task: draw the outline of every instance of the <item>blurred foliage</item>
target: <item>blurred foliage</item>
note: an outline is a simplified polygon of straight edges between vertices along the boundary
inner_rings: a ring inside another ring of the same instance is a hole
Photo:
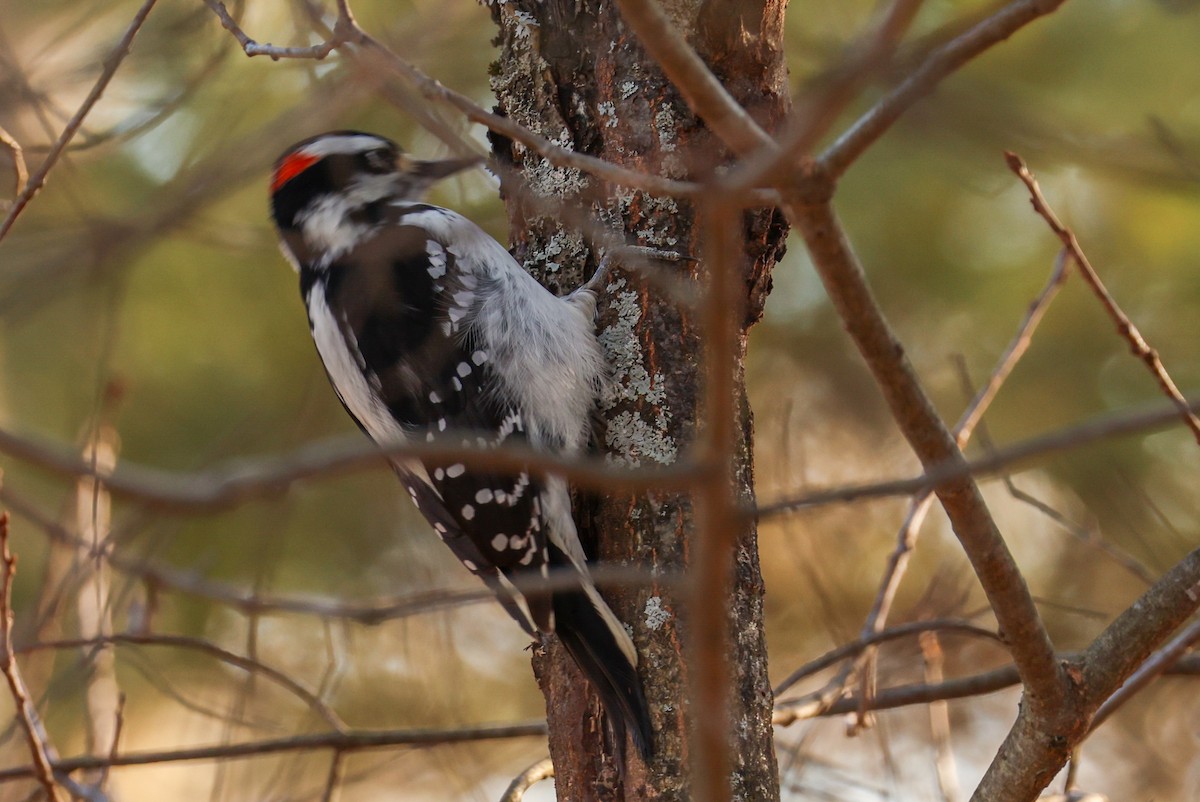
[[[234,457],[276,453],[353,428],[328,388],[308,335],[294,275],[277,253],[266,212],[266,179],[273,157],[295,139],[333,127],[380,130],[425,157],[446,152],[437,137],[415,124],[407,90],[334,55],[325,62],[248,60],[203,4],[162,1],[65,159],[0,248],[0,419],[6,428],[78,443],[103,410],[122,436],[122,459],[187,471]],[[1001,159],[1003,149],[1019,151],[1039,177],[1045,193],[1185,392],[1200,385],[1200,48],[1200,15],[1194,2],[1072,2],[968,66],[904,118],[842,181],[836,202],[881,302],[947,420],[966,404],[952,357],[962,355],[975,383],[982,383],[1051,269],[1058,245]],[[252,619],[203,599],[169,593],[156,611],[155,629],[204,636],[236,652],[254,647],[261,658],[316,688],[325,676],[334,707],[355,726],[403,727],[536,717],[541,711],[516,628],[490,604],[364,627],[289,615]],[[197,518],[153,516],[119,504],[113,527],[122,550],[242,588],[352,600],[433,588],[474,587],[383,471],[306,484],[283,498]],[[760,497],[766,502],[809,488],[913,474],[917,469],[795,240],[778,270],[765,321],[753,332],[747,373],[757,416]],[[827,508],[763,525],[772,665],[777,677],[858,631],[904,512],[902,501]],[[1015,478],[1021,487],[1160,572],[1198,542],[1194,488],[1200,453],[1182,428],[1061,454]],[[1157,398],[1157,389],[1080,281],[1072,278],[985,421],[1002,445]],[[88,90],[139,1],[7,3],[0,4],[0,124],[20,141],[33,168]],[[125,744],[134,749],[321,728],[297,703],[189,652],[121,649],[119,674],[130,699]],[[1140,582],[991,481],[988,496],[1062,647],[1080,647],[1139,592]],[[1194,685],[1168,680],[1116,718],[1085,750],[1081,778],[1115,798],[1185,799],[1196,795]],[[468,2],[354,2],[360,24],[440,80],[487,105],[492,29],[486,10]],[[387,784],[403,777],[412,799],[490,799],[541,747],[527,743],[354,756],[346,774],[354,799],[387,798]],[[788,732],[780,744],[800,750],[784,785],[803,796],[835,769],[865,770],[864,799],[887,787],[905,799],[931,786],[921,710],[884,714],[881,740],[845,749],[837,726],[814,726],[811,744]],[[173,766],[117,772],[128,798],[263,799],[293,774],[319,795],[326,762],[286,757],[220,769]],[[870,0],[793,0],[788,29],[792,90],[809,92],[870,25],[880,5]],[[982,601],[944,519],[932,514],[893,619],[978,612]],[[965,785],[974,782],[1016,708],[1013,695],[952,705]],[[65,753],[80,749],[81,658],[64,651],[47,692],[50,725]],[[281,45],[315,42],[301,3],[250,1],[232,5],[252,37]],[[436,201],[462,210],[504,241],[508,225],[492,181],[478,173],[438,188]],[[68,506],[72,488],[6,458],[5,487],[54,519]],[[26,610],[38,600],[48,541],[34,523],[17,519],[15,548],[22,556],[16,604]],[[995,4],[929,0],[921,10],[896,69],[944,26]],[[999,664],[999,649],[948,637],[949,676]],[[920,679],[920,653],[909,643],[884,653],[884,682]],[[448,128],[484,146],[484,133],[443,108],[433,112]],[[878,759],[883,742],[921,767]],[[846,113],[843,125],[880,95],[881,83]],[[138,596],[138,582],[116,576],[116,590]],[[0,186],[9,186],[9,158],[0,150]],[[115,384],[120,401],[102,403]]]

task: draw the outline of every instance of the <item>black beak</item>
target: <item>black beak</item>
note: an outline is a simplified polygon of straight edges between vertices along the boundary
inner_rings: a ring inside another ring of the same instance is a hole
[[[481,157],[468,157],[464,158],[434,161],[414,161],[411,168],[413,173],[432,182],[452,175],[481,164],[486,160]]]

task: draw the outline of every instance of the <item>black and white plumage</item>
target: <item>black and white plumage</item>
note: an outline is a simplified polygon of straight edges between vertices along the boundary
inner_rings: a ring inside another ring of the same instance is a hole
[[[558,299],[526,273],[504,247],[460,214],[419,201],[425,189],[436,180],[478,163],[475,159],[428,162],[413,161],[385,138],[357,132],[330,132],[296,144],[277,161],[272,182],[272,210],[284,254],[297,270],[313,337],[335,391],[364,432],[381,445],[451,436],[484,449],[519,440],[538,450],[567,455],[578,453],[587,445],[590,419],[605,364],[594,330],[595,294],[590,286]],[[567,482],[554,476],[491,474],[458,464],[428,469],[415,461],[397,461],[396,470],[420,511],[463,564],[491,587],[507,610],[530,635],[555,632],[600,694],[620,745],[627,730],[644,757],[651,749],[650,719],[637,674],[637,653],[627,632],[592,584],[572,514]],[[575,569],[583,579],[581,589],[526,595],[517,588],[561,565]]]

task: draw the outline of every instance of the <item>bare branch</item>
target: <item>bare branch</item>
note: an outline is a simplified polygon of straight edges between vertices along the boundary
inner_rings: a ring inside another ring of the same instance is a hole
[[[993,639],[999,641],[999,634],[964,620],[954,619],[933,619],[897,625],[877,632],[865,633],[855,640],[840,646],[809,662],[792,673],[773,690],[777,698],[800,681],[843,660],[856,656],[871,646],[925,632],[958,632]]]
[[[345,752],[341,750],[335,750],[331,760],[330,765],[321,799],[321,802],[333,802],[340,787],[345,771]]]
[[[1089,723],[1094,714],[1179,626],[1200,608],[1200,548],[1186,556],[1121,614],[1097,637],[1082,655],[1065,663],[1065,672],[1072,686],[1066,708],[1047,718],[1024,706],[972,798],[976,802],[997,799],[1033,799],[1065,765],[1073,750],[1090,732]]]
[[[410,82],[425,99],[450,105],[470,120],[529,148],[557,167],[578,169],[609,183],[645,191],[655,195],[700,199],[708,191],[704,186],[631,170],[607,161],[575,152],[550,141],[509,118],[487,111],[468,97],[445,86],[396,54],[361,28],[354,20],[346,3],[340,1],[338,18],[333,32],[322,44],[308,48],[283,48],[255,43],[237,25],[218,0],[204,0],[221,20],[223,26],[232,33],[249,56],[266,55],[275,58],[323,58],[334,49],[343,50],[351,56],[381,66]],[[778,193],[768,190],[748,194],[748,201],[762,205],[773,205],[779,201]]]
[[[1066,450],[1078,448],[1111,438],[1135,434],[1144,434],[1179,422],[1179,413],[1174,405],[1155,404],[1117,414],[1098,416],[1078,425],[1061,429],[996,450],[982,457],[959,463],[935,464],[922,474],[908,479],[892,480],[811,491],[795,497],[760,506],[757,511],[760,518],[829,504],[850,502],[863,499],[913,495],[921,490],[937,486],[964,476],[983,477],[1014,469],[1035,459]],[[1200,397],[1188,401],[1189,409],[1200,410]]]
[[[515,778],[501,797],[499,802],[522,802],[527,791],[535,784],[554,777],[554,768],[551,759],[547,757],[531,765]]]
[[[923,683],[902,685],[880,690],[866,706],[875,711],[927,704],[936,701],[960,699],[984,695],[1019,685],[1021,681],[1015,665],[1006,666],[966,677],[950,679],[938,684]],[[788,726],[798,721],[819,717],[833,717],[857,712],[864,704],[855,696],[847,696],[825,705],[815,694],[777,702],[773,722],[777,726]],[[1177,662],[1164,673],[1176,676],[1200,677],[1200,655],[1188,655]],[[1067,661],[1077,658],[1079,653],[1060,653],[1057,658]]]
[[[994,368],[987,383],[975,393],[953,430],[958,449],[964,448],[1002,385],[1031,344],[1033,334],[1067,277],[1065,250],[1056,259],[1048,281],[1030,306],[1022,322]],[[864,622],[863,634],[882,630],[916,544],[923,521],[932,504],[933,492],[927,489],[913,498],[897,535],[897,544],[890,556],[872,607]],[[861,698],[867,698],[875,686],[875,649],[867,649],[858,663]],[[860,724],[867,724],[865,716]]]
[[[65,802],[65,798],[55,782],[51,754],[52,750],[22,677],[13,651],[12,630],[14,616],[11,604],[12,583],[16,570],[16,559],[9,548],[8,512],[0,512],[0,559],[2,574],[0,578],[0,668],[7,681],[19,721],[24,731],[34,765],[25,776],[34,776],[41,785],[48,799],[54,802]]]
[[[1130,699],[1170,668],[1193,646],[1200,641],[1200,619],[1197,619],[1183,629],[1172,639],[1148,658],[1125,682],[1119,689],[1102,704],[1091,721],[1090,728],[1093,732],[1113,713]]]
[[[345,43],[352,31],[353,21],[348,8],[344,3],[339,3],[339,15],[331,36],[319,44],[308,47],[282,47],[269,44],[261,44],[250,38],[229,13],[224,3],[219,0],[204,0],[205,4],[213,11],[220,21],[222,26],[234,36],[248,57],[267,56],[273,60],[288,59],[310,59],[321,60]]]
[[[118,633],[98,637],[71,639],[33,643],[14,650],[19,654],[28,654],[51,649],[85,649],[92,650],[114,645],[129,645],[176,648],[194,651],[207,655],[244,671],[262,675],[284,688],[302,701],[336,731],[346,731],[346,726],[336,712],[309,690],[283,672],[257,660],[230,652],[205,639],[178,635]]]
[[[435,464],[460,462],[500,470],[530,469],[558,473],[579,486],[612,490],[677,489],[688,487],[705,477],[706,468],[687,459],[663,468],[616,469],[599,460],[563,459],[513,446],[487,451],[438,443],[401,445],[382,450],[360,437],[350,436],[315,442],[278,458],[239,459],[206,471],[171,472],[127,462],[104,481],[113,494],[161,511],[190,512],[222,510],[252,500],[280,495],[302,480],[333,477],[380,466],[386,457],[410,457]],[[1121,413],[1095,417],[1083,423],[1013,444],[980,458],[958,464],[936,464],[916,477],[817,490],[757,507],[756,514],[762,518],[807,508],[872,498],[907,496],[965,476],[985,477],[1061,451],[1082,447],[1110,438],[1146,433],[1168,426],[1179,418],[1176,407],[1148,406]],[[69,479],[92,474],[91,466],[63,447],[38,438],[22,436],[0,429],[0,451]],[[1189,409],[1200,410],[1200,398],[1188,401]],[[0,495],[10,499],[10,491],[0,488]]]
[[[0,143],[9,153],[13,163],[14,181],[14,198],[19,197],[26,184],[28,177],[27,167],[21,145],[8,131],[0,126]]]
[[[0,240],[4,239],[19,215],[44,185],[49,173],[81,126],[84,120],[100,98],[126,56],[134,39],[157,0],[145,0],[121,38],[104,61],[102,72],[83,102],[64,128],[40,166],[25,184],[23,189],[13,202],[6,217],[0,223]]]
[[[556,167],[578,169],[612,184],[641,190],[655,195],[701,200],[710,191],[702,184],[679,181],[632,170],[598,158],[575,152],[549,141],[509,118],[486,111],[469,98],[447,87],[422,72],[356,26],[357,43],[363,47],[362,56],[368,56],[396,74],[410,81],[425,98],[452,106],[468,119],[527,147]],[[779,202],[779,193],[767,190],[748,195],[748,202],[772,206]]]
[[[951,738],[951,728],[947,702],[943,700],[930,702],[928,709],[931,736],[933,740],[935,751],[935,763],[939,786],[944,802],[957,802],[961,793],[955,763]],[[944,656],[936,633],[930,631],[920,634],[919,640],[925,668],[925,682],[929,685],[936,685],[943,682]]]
[[[106,554],[107,561],[116,569],[128,575],[140,578],[155,592],[164,588],[229,606],[248,616],[275,613],[292,613],[325,619],[351,621],[366,625],[468,605],[494,601],[494,593],[485,588],[453,591],[442,589],[409,593],[401,596],[357,602],[314,597],[266,595],[229,584],[208,579],[193,571],[184,571],[152,563],[139,556],[125,556],[118,552]],[[600,563],[589,573],[598,586],[638,586],[650,583],[671,588],[684,580],[677,574],[662,572],[652,577],[639,567]],[[0,497],[16,513],[30,520],[49,534],[57,542],[78,546],[82,541],[5,488],[0,488]],[[544,580],[514,580],[516,587],[530,597],[553,591],[579,588],[579,573],[568,568],[552,570]]]
[[[1136,326],[1120,307],[1109,292],[1083,252],[1073,231],[1062,224],[1045,199],[1035,178],[1019,155],[1006,151],[1006,160],[1009,167],[1027,187],[1033,207],[1062,242],[1083,276],[1115,323],[1118,332],[1128,343],[1133,354],[1144,362],[1164,393],[1173,401],[1196,440],[1200,445],[1200,418],[1193,412],[1164,367],[1157,353],[1145,340]]]
[[[359,436],[314,442],[280,458],[234,461],[222,468],[186,474],[163,471],[126,462],[103,480],[110,493],[162,511],[191,512],[229,508],[251,499],[278,496],[306,478],[335,476],[384,465],[387,458],[413,458],[432,465],[468,464],[474,467],[516,472],[523,470],[554,472],[581,486],[615,490],[634,490],[652,487],[667,489],[684,488],[704,475],[704,468],[686,460],[660,468],[618,469],[597,458],[560,457],[517,445],[487,450],[471,445],[475,438],[471,432],[463,432],[461,437],[426,443],[397,444],[384,450]],[[68,478],[93,475],[93,467],[62,446],[37,438],[0,430],[0,451]]]
[[[1082,683],[1088,701],[1097,708],[1120,688],[1170,634],[1200,608],[1200,549],[1196,549],[1179,562],[1112,622],[1088,648],[1081,659]]]
[[[81,541],[78,557],[80,581],[76,597],[76,612],[80,636],[85,639],[97,639],[112,633],[112,606],[110,574],[103,557],[111,534],[111,498],[104,487],[103,480],[94,476],[83,476],[76,482],[75,505],[75,525]],[[85,719],[88,725],[86,742],[91,752],[115,749],[122,694],[118,682],[114,649],[102,646],[89,652],[87,678],[85,684]],[[110,475],[116,463],[119,441],[116,431],[109,424],[99,423],[84,449],[84,459],[98,476]],[[91,784],[103,788],[103,776]]]
[[[100,768],[243,758],[282,753],[329,749],[347,752],[401,746],[433,747],[454,744],[525,738],[545,738],[546,726],[542,720],[504,725],[487,725],[449,729],[373,730],[354,730],[295,735],[287,737],[240,743],[157,751],[128,752],[112,756],[84,756],[53,760],[52,770],[66,772]],[[36,770],[33,766],[0,769],[0,782],[35,776]]]
[[[759,185],[808,154],[844,110],[857,96],[866,79],[888,62],[901,38],[912,22],[924,0],[893,0],[877,28],[868,39],[856,48],[816,97],[798,104],[791,116],[787,130],[779,137],[778,146],[759,148],[732,167],[721,183],[729,192],[742,193]]]
[[[914,104],[928,94],[945,78],[952,74],[969,61],[993,46],[1005,40],[1022,27],[1058,9],[1066,0],[1017,0],[930,53],[922,63],[901,83],[890,91],[838,138],[819,158],[819,162],[832,177],[840,176]]]
[[[801,232],[827,292],[842,321],[871,370],[897,424],[927,471],[943,465],[969,470],[953,434],[945,426],[921,384],[901,345],[874,299],[862,267],[852,249],[830,203],[789,207],[790,217]],[[1054,659],[1053,648],[1029,590],[974,481],[968,478],[940,483],[935,490],[989,600],[1028,691],[1029,705],[1038,710],[1059,708],[1066,685],[1061,669]]]

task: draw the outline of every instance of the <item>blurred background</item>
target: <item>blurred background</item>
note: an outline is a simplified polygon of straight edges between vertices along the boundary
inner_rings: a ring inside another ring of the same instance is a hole
[[[203,3],[162,0],[48,183],[0,245],[0,426],[83,452],[98,431],[120,460],[182,472],[282,452],[354,429],[329,388],[309,338],[295,275],[278,254],[266,209],[266,184],[273,159],[294,140],[329,128],[360,128],[390,135],[424,158],[446,155],[448,148],[414,118],[422,106],[405,86],[334,55],[322,62],[248,59]],[[538,719],[544,712],[518,628],[491,602],[362,624],[314,608],[476,585],[431,533],[385,469],[305,483],[285,496],[210,514],[176,516],[116,502],[107,528],[100,495],[0,454],[18,573],[14,589],[17,646],[101,631],[181,634],[187,645],[120,645],[102,655],[65,647],[21,656],[27,680],[61,754],[81,754],[90,744],[89,691],[106,678],[125,693],[121,750],[164,749],[328,731],[327,709],[352,727],[444,727]],[[1186,394],[1200,379],[1200,4],[1186,0],[1076,0],[969,65],[910,113],[845,176],[836,203],[880,300],[946,419],[954,421],[968,401],[962,373],[982,384],[1052,269],[1058,244],[1003,161],[1003,149],[1020,152],[1104,279]],[[1061,520],[989,480],[985,493],[1062,650],[1083,647],[1155,577],[1200,543],[1195,495],[1200,449],[1183,427],[1054,455],[1012,478]],[[919,470],[829,305],[798,241],[792,241],[746,365],[756,417],[759,502],[769,503],[810,489],[914,475]],[[764,521],[760,531],[774,680],[858,633],[905,512],[904,499],[828,507]],[[984,419],[999,446],[1162,398],[1077,275],[1055,301],[1031,348]],[[0,0],[0,125],[22,145],[32,170],[83,100],[140,3]],[[777,732],[785,799],[941,799],[926,707],[880,713],[876,727],[849,741],[839,718],[800,723]],[[1200,715],[1196,679],[1164,679],[1127,706],[1084,746],[1077,781],[1114,799],[1182,800],[1200,798]],[[400,748],[351,754],[344,763],[342,799],[491,800],[546,747],[531,738],[419,750]],[[357,2],[360,25],[439,80],[488,107],[493,28],[487,9],[469,2]],[[330,765],[326,752],[114,769],[109,779],[115,800],[320,800]],[[963,616],[993,626],[959,545],[936,509],[929,519],[890,620]],[[882,10],[873,0],[792,0],[787,35],[792,91],[814,91]],[[1013,690],[949,704],[955,765],[964,791],[973,788],[1017,710]],[[276,44],[314,44],[313,24],[300,2],[254,0],[229,6],[252,38]],[[480,170],[437,188],[435,201],[459,209],[506,242],[507,223],[494,181]],[[945,634],[946,676],[970,675],[1006,663],[1002,650],[982,639]],[[994,3],[925,1],[907,40],[914,45]],[[911,638],[883,648],[879,687],[923,680],[922,653]],[[307,703],[279,683],[195,647],[201,641],[270,665],[310,690],[326,705]],[[100,524],[124,561],[104,572],[64,538]],[[447,109],[423,110],[427,122],[486,145],[483,131]],[[29,762],[21,734],[11,725],[2,734],[3,768]],[[298,612],[258,611],[236,600],[255,597],[305,600]],[[0,148],[0,200],[12,198],[12,158]],[[0,799],[28,799],[30,784],[5,783]],[[875,86],[846,114],[845,125],[879,94]]]

